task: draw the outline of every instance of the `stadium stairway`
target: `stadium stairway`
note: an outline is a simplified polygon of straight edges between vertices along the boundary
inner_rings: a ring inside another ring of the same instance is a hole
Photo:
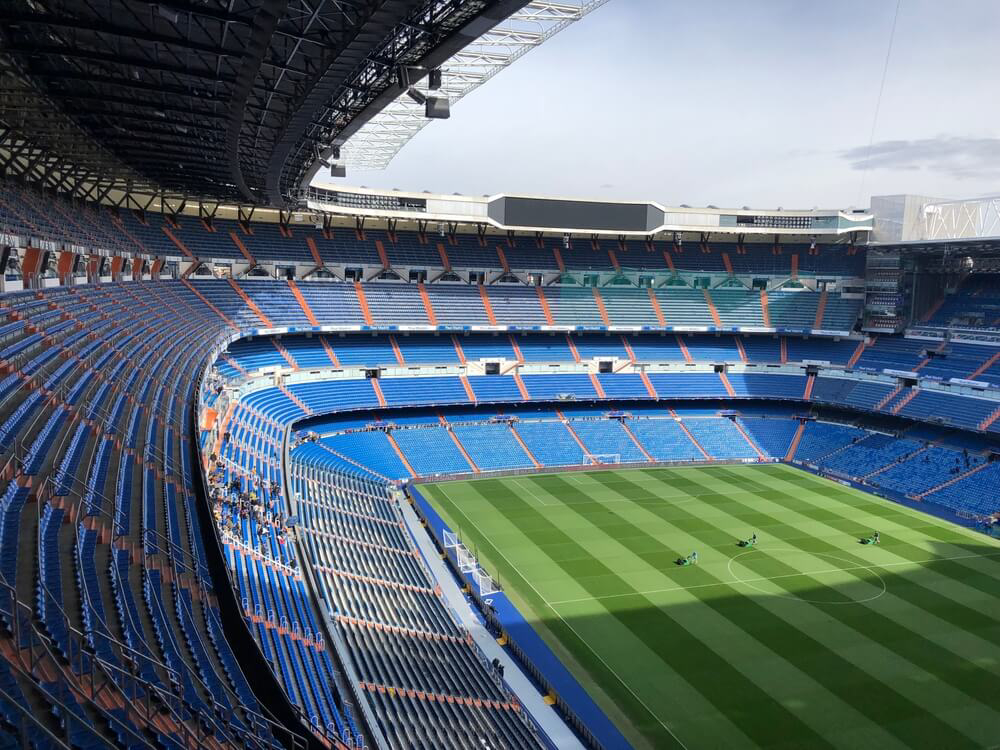
[[[687,425],[685,425],[683,421],[678,419],[677,424],[686,435],[691,442],[698,450],[701,454],[704,460],[712,460],[712,457],[695,437],[691,432]]]
[[[927,490],[919,495],[918,497],[922,499],[926,498],[951,486],[959,482],[963,481],[987,468],[990,464],[984,463],[971,469]]]
[[[784,457],[785,462],[792,462],[795,458],[796,452],[801,441],[805,428],[806,423],[801,421],[796,430],[794,436]]]
[[[287,282],[290,290],[291,290],[303,312],[306,316],[310,324],[314,326],[319,326],[320,322],[316,317],[295,281],[290,278]]]

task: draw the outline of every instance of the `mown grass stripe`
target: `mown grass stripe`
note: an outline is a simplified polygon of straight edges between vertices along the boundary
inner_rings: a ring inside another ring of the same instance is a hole
[[[972,662],[969,655],[956,653],[925,637],[916,629],[922,622],[929,624],[919,613],[923,602],[939,613],[942,618],[961,631],[974,632],[980,625],[986,638],[990,638],[991,619],[965,609],[948,598],[914,584],[910,585],[895,572],[883,576],[893,582],[891,596],[906,602],[916,609],[898,619],[888,617],[870,606],[860,619],[857,613],[837,611],[834,615],[845,622],[849,619],[867,632],[877,631],[896,653],[929,672],[945,683],[996,709],[1000,708],[1000,694],[988,688],[1000,675]],[[761,484],[743,473],[724,471],[720,473],[735,485],[751,491],[763,500],[779,502],[787,507],[793,507],[794,498],[773,485]],[[804,552],[836,554],[864,563],[857,556],[818,538],[808,543],[786,542]],[[736,516],[751,520],[759,516],[770,517],[760,511],[745,506]],[[865,571],[855,570],[848,573],[859,580],[865,578]],[[755,563],[749,556],[745,561],[747,567],[752,569]]]
[[[868,513],[874,517],[897,523],[906,529],[935,530],[935,534],[931,535],[936,541],[949,542],[958,542],[967,541],[969,537],[967,531],[949,522],[841,484],[833,480],[785,465],[775,464],[760,468],[764,474],[809,490],[813,493],[845,504],[860,512]]]
[[[789,624],[758,602],[756,598],[740,594],[732,597],[705,597],[705,603],[741,625],[749,634],[792,658],[802,671],[821,683],[833,694],[910,747],[962,747],[970,744],[970,740],[885,683],[872,676],[847,659],[827,648],[809,634]],[[705,535],[709,530],[701,519],[690,517],[677,528],[707,544],[712,538]],[[672,487],[697,489],[697,481],[673,477]],[[641,486],[635,486],[631,495],[652,500],[656,496]],[[651,502],[646,510],[663,518],[665,514]],[[663,472],[661,481],[667,483],[671,473]],[[700,578],[710,577],[703,570]]]
[[[869,519],[855,515],[860,512],[873,519],[889,520],[911,533],[918,528],[922,534],[937,542],[954,546],[957,554],[967,551],[979,551],[988,546],[990,554],[1000,552],[1000,546],[973,543],[977,538],[963,530],[915,511],[898,507],[885,500],[869,500],[865,493],[801,471],[787,469],[810,479],[815,492],[799,498],[808,502],[810,516],[828,523],[843,531],[852,530],[851,521],[825,507],[831,499],[852,507],[852,518],[858,522],[854,525],[864,527],[861,522]],[[934,563],[936,570],[993,598],[1000,596],[1000,554],[989,557],[978,555],[958,560],[939,560]],[[787,473],[778,476],[780,481],[798,485]],[[919,550],[925,559],[927,552]],[[888,509],[885,513],[875,512]]]
[[[650,596],[696,638],[733,663],[745,665],[743,672],[781,702],[823,706],[823,711],[799,711],[799,716],[824,737],[836,737],[841,741],[849,735],[881,747],[908,747],[825,686],[825,673],[808,674],[796,661],[787,659],[780,635],[768,624],[759,632],[767,634],[766,640],[747,630],[746,621],[757,617],[756,613],[742,601],[733,604],[726,601],[742,597],[727,584],[708,574],[704,566],[679,569],[672,563],[677,554],[661,543],[653,534],[668,525],[651,521],[648,509],[621,505],[615,504],[609,509],[618,519],[614,525],[625,533],[620,544],[630,546],[633,554],[664,575],[661,565],[664,561],[671,572],[681,570],[680,578],[694,578],[717,585],[713,592],[680,589],[661,595]],[[593,512],[593,506],[601,507],[600,502],[588,503],[576,500],[566,506],[576,514],[591,521],[602,514]],[[554,484],[549,489],[555,497],[568,497]],[[710,746],[710,735],[701,738]]]
[[[646,597],[637,594],[600,604],[609,614],[642,639],[651,651],[686,675],[690,684],[740,727],[757,746],[774,747],[787,743],[802,747],[820,748],[832,746],[806,723],[698,640]],[[532,506],[517,496],[501,501],[478,484],[474,488],[497,509],[502,501],[505,513],[516,512],[518,518],[530,521],[522,527],[526,535],[541,547],[555,542],[568,548],[577,547],[580,558],[590,557],[585,550]],[[586,566],[554,560],[570,578],[578,580],[596,597],[609,593],[609,584],[617,591],[628,591],[632,587],[598,560],[592,558]],[[587,580],[599,573],[603,586]],[[638,670],[643,665],[632,665]]]
[[[964,699],[948,697],[944,691],[937,694],[937,703],[946,703],[952,712],[962,711],[964,715],[997,715],[986,710],[985,706],[993,707],[998,701],[985,686],[995,682],[995,677],[971,662],[950,652],[902,623],[868,607],[849,607],[817,604],[829,617],[854,630],[858,635],[872,640],[921,671],[926,677],[916,677],[917,681],[931,677],[963,695]],[[745,567],[762,576],[793,574],[796,569],[776,558],[762,556],[756,560],[750,556],[744,560]],[[842,548],[831,545],[821,538],[801,542],[797,540],[789,545],[808,553],[824,552],[849,557]],[[752,526],[768,522],[768,515],[753,509],[740,511],[733,509],[734,516]],[[758,489],[759,496],[789,501],[779,490],[761,483]],[[838,596],[838,591],[813,579],[813,590],[823,592],[822,598],[828,600]],[[790,594],[795,594],[794,578],[783,578],[773,583]],[[965,730],[967,722],[960,716],[953,716],[950,721]],[[983,730],[980,726],[968,726],[968,731],[975,732]],[[944,717],[944,706],[937,705],[937,712]]]
[[[993,625],[1000,575],[1000,558],[928,561],[936,544],[949,547],[945,557],[962,556],[975,547],[971,532],[793,468],[770,466],[677,469],[666,472],[672,481],[664,482],[664,469],[626,469],[611,473],[569,473],[560,475],[568,485],[556,489],[559,503],[582,507],[560,508],[536,483],[545,476],[520,477],[517,485],[501,480],[503,501],[517,495],[545,517],[545,522],[565,529],[573,544],[557,538],[540,545],[532,537],[546,525],[539,525],[526,535],[523,530],[537,521],[514,512],[513,519],[505,502],[487,504],[468,488],[483,481],[455,483],[462,506],[492,536],[501,526],[505,529],[495,540],[534,582],[509,574],[509,594],[540,588],[541,612],[552,611],[542,597],[566,599],[558,608],[576,622],[590,624],[579,633],[565,626],[566,637],[547,626],[561,621],[551,618],[540,627],[544,634],[578,646],[572,653],[585,671],[601,683],[599,667],[592,669],[575,652],[588,656],[594,643],[610,657],[609,666],[624,674],[622,654],[634,647],[639,664],[627,689],[612,697],[641,726],[644,710],[641,701],[629,701],[628,691],[637,687],[640,695],[652,688],[651,707],[658,709],[662,686],[641,683],[644,669],[669,671],[670,694],[674,695],[674,681],[684,682],[689,667],[673,673],[660,656],[651,654],[623,623],[597,611],[597,619],[606,618],[604,627],[593,627],[593,591],[619,591],[624,602],[635,602],[637,590],[645,600],[631,606],[646,607],[645,599],[673,611],[679,626],[691,628],[696,619],[689,614],[695,598],[703,602],[731,601],[740,598],[726,592],[733,582],[715,580],[687,590],[656,593],[663,581],[687,581],[706,573],[728,577],[716,558],[723,558],[722,567],[735,550],[725,549],[750,526],[775,529],[774,536],[791,549],[793,557],[830,554],[816,550],[835,547],[837,556],[864,563],[867,555],[856,556],[840,544],[840,537],[878,528],[892,543],[872,552],[884,563],[887,554],[905,569],[898,570],[900,584],[891,587],[897,596],[879,599],[876,609],[902,631],[911,630],[930,642],[972,656],[983,632],[990,647],[975,661],[993,670],[995,631],[983,630]],[[925,712],[911,722],[912,747],[989,747],[1000,714],[983,704],[979,684],[964,691],[940,681],[883,644],[884,633],[873,637],[862,617],[855,628],[824,613],[838,607],[788,602],[779,595],[751,594],[738,583],[743,598],[753,598],[787,626],[821,641],[830,651],[849,660],[865,677],[854,685],[858,701],[877,700],[884,683]],[[831,697],[806,692],[798,709],[825,739],[838,747],[887,746],[893,743],[868,720],[849,721],[851,728],[831,735],[826,729]],[[699,528],[698,545],[713,544],[721,554],[709,554],[701,567],[658,572],[635,553],[636,549],[664,560],[680,550],[666,550],[663,540],[676,547],[693,544],[686,531]],[[709,731],[693,731],[691,750],[710,745],[712,715],[729,725],[728,714],[711,712],[709,703],[699,697],[693,711],[704,716],[684,716],[685,728],[709,726]],[[815,584],[802,578],[809,565],[767,565],[767,577],[790,569],[786,583],[767,581],[764,585],[789,594]],[[743,650],[724,641],[714,647],[720,657],[749,670],[752,665],[740,663]],[[935,615],[953,598],[966,621],[945,620]],[[849,573],[832,564],[833,589],[850,590],[854,583],[839,583]],[[783,659],[805,674],[802,655],[785,651]],[[705,628],[717,628],[712,637],[732,634],[711,617],[705,617]],[[732,473],[751,478],[758,486],[733,483]],[[485,544],[487,557],[497,563],[500,553],[496,546]],[[626,590],[606,575],[607,568],[630,584]],[[895,590],[917,584],[909,602]],[[759,521],[747,524],[745,512],[764,511]],[[952,736],[945,736],[929,723],[928,717],[946,727]],[[691,477],[697,487],[675,482],[678,476]],[[579,576],[566,576],[566,565],[582,572]],[[740,619],[748,638],[758,636]],[[842,610],[863,610],[863,605],[840,606]],[[905,730],[898,724],[891,728],[897,738]],[[684,693],[692,702],[699,693],[688,689]],[[624,520],[641,530],[642,536],[620,522]],[[597,557],[604,567],[594,567],[588,557]],[[698,632],[709,646],[713,645],[709,634]],[[540,497],[532,498],[525,492],[527,486]],[[671,710],[676,716],[678,702],[671,701]],[[592,504],[595,499],[615,512]],[[781,699],[783,692],[771,690],[772,696]],[[880,566],[873,562],[874,569],[887,578]],[[616,685],[618,680],[608,668],[607,673]],[[620,598],[614,592],[597,596]],[[576,598],[573,591],[591,595]],[[743,745],[728,741],[727,748]],[[631,740],[636,732],[626,731]]]
[[[495,545],[492,538],[483,534],[469,516],[437,485],[424,485],[421,489],[436,503],[454,530],[461,526],[474,536],[483,553],[498,570],[505,581],[508,595],[516,591],[517,604],[526,605],[536,616],[543,633],[546,629],[557,641],[556,652],[568,651],[572,659],[582,667],[594,683],[614,700],[615,707],[626,716],[627,720],[619,720],[619,728],[630,738],[651,742],[654,748],[680,748],[673,736],[662,727],[661,721],[638,697],[621,682],[621,678],[596,656],[588,643],[558,615],[538,593],[533,585],[524,578],[519,569],[511,565]],[[449,492],[459,485],[467,497],[479,499],[484,505],[494,508],[482,498],[476,487],[482,483],[493,489],[503,484],[501,479],[486,479],[473,482],[448,483]],[[519,530],[526,546],[537,550],[537,546]],[[617,711],[611,710],[608,714],[614,719]],[[530,619],[530,611],[521,612]]]
[[[952,591],[963,589],[968,569],[948,560],[926,562],[928,552],[906,541],[904,534],[888,535],[883,531],[879,552],[891,554],[903,561],[909,561],[920,565],[909,571],[894,567],[892,574],[896,584],[890,593],[962,630],[975,634],[992,644],[1000,646],[1000,609],[994,605],[1000,596],[1000,580],[982,577],[985,590],[994,606],[993,613],[968,606],[957,599],[928,587],[910,577],[918,572],[926,578],[928,570],[934,577],[933,582],[948,582]],[[818,520],[815,516],[822,516],[822,523],[830,529],[844,534],[846,539],[858,536],[860,525],[853,520],[826,508],[818,512],[811,500],[801,492],[790,496],[794,500],[782,505],[786,508],[794,508],[796,513],[811,520]],[[972,553],[1000,553],[1000,547],[983,545],[972,547],[969,539],[963,550]],[[725,475],[743,489],[749,489],[748,479],[738,473]],[[757,496],[769,502],[772,497],[772,487],[777,490],[780,485],[769,485],[769,489],[756,492]],[[879,563],[871,563],[876,570],[880,570]]]

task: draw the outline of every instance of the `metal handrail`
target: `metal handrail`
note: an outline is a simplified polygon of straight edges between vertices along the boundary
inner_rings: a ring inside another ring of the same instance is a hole
[[[116,674],[128,679],[128,685],[141,684],[147,688],[143,693],[144,701],[140,703],[138,691],[124,697],[129,706],[143,709],[147,719],[153,715],[148,698],[163,690],[146,682],[133,673],[128,673],[120,667],[109,663],[94,654],[82,633],[74,627],[60,606],[52,599],[51,604],[55,606],[71,638],[72,654],[78,657],[75,674],[67,674],[64,666],[66,657],[53,651],[52,640],[49,635],[41,631],[35,621],[33,608],[17,599],[15,587],[0,576],[0,590],[6,591],[12,606],[9,614],[14,642],[22,646],[21,651],[27,654],[29,662],[27,671],[17,660],[7,662],[20,672],[39,689],[46,693],[49,700],[66,708],[65,704],[46,690],[34,673],[43,656],[60,672],[66,685],[75,692],[81,695],[101,713],[106,713],[95,700],[112,683],[120,693],[122,688],[112,675]],[[133,649],[115,640],[109,633],[108,639],[129,657],[122,661],[132,666],[138,662]],[[179,726],[185,726],[184,718],[177,713],[174,706],[176,699],[171,696],[169,700],[162,701],[162,705],[177,721]],[[98,685],[93,670],[83,668],[84,658],[100,667],[107,680]],[[142,660],[155,661],[151,656],[139,655]],[[51,599],[53,595],[42,585],[45,595]],[[143,737],[136,735],[136,739],[149,745]],[[89,685],[80,685],[85,678],[89,680]],[[67,710],[65,716],[72,716],[74,712]],[[170,674],[173,670],[161,665]],[[82,690],[89,687],[89,695]]]
[[[234,703],[241,706],[243,705],[242,698],[237,694],[223,682],[223,688]],[[211,606],[211,604],[206,598],[205,592],[199,586],[197,590],[190,592],[197,597],[199,602],[204,606],[206,605]],[[78,518],[87,515],[80,511],[80,506],[86,501],[77,495],[76,500]],[[43,484],[39,492],[39,500],[45,500],[45,488],[49,480],[48,478]],[[173,563],[173,568],[183,567],[176,560],[176,558],[170,557]],[[110,625],[106,622],[101,622],[108,634],[110,639]],[[155,662],[160,666],[172,673],[176,672],[160,662]],[[185,569],[181,572],[188,572],[194,574],[198,573],[185,565]],[[52,596],[44,585],[44,582],[40,582],[40,586],[47,592],[49,597]],[[41,501],[37,505],[36,513],[40,514],[41,510]],[[53,598],[53,603],[57,606],[65,617],[65,613]],[[115,641],[121,646],[132,651],[132,649],[125,644]],[[123,538],[123,536],[113,533],[114,540]],[[253,713],[250,709],[244,707],[244,711],[249,715]],[[174,549],[179,549],[167,539],[167,543]],[[37,526],[40,535],[40,519],[39,517]],[[144,655],[141,657],[147,661],[153,661]],[[141,547],[145,557],[145,543]],[[101,513],[107,515],[106,511],[101,508]],[[183,553],[188,554],[183,550],[179,550]],[[268,719],[268,722],[275,723]],[[69,622],[67,617],[65,622]],[[206,644],[202,643],[203,647]]]
[[[46,605],[55,608],[70,638],[71,654],[65,655],[52,652],[52,638],[39,630],[33,619],[33,609],[18,600],[13,586],[0,576],[0,590],[6,589],[14,605],[13,625],[15,642],[22,644],[26,626],[32,643],[41,646],[54,665],[63,673],[64,680],[72,689],[75,682],[88,678],[90,692],[77,691],[100,712],[106,713],[95,700],[102,691],[114,687],[128,706],[144,708],[144,717],[150,725],[156,714],[150,703],[150,695],[158,699],[157,711],[166,709],[185,733],[186,738],[199,742],[206,736],[201,733],[201,725],[196,722],[197,731],[192,736],[187,719],[181,711],[185,704],[182,698],[160,686],[146,681],[134,671],[129,671],[98,656],[90,645],[87,635],[74,626],[68,614],[43,581],[39,579],[39,595],[46,597]],[[149,663],[163,671],[173,685],[181,685],[180,672],[156,658],[151,651],[142,653],[112,636],[107,622],[102,622],[105,632],[99,636],[112,644],[121,655],[120,661],[135,670],[139,663]],[[267,736],[262,737],[249,733],[198,711],[197,719],[209,725],[223,738],[233,734],[242,739],[235,744],[245,747],[252,746],[267,750],[272,747]],[[220,681],[223,688],[241,709],[254,729],[278,728],[280,733],[288,732],[286,728],[244,705],[241,699]],[[231,707],[220,705],[212,697],[209,702],[217,717],[224,717]],[[77,657],[75,674],[65,673],[63,659]],[[93,669],[85,668],[85,663],[97,666],[107,679],[98,685]],[[185,662],[186,671],[200,683],[197,672]],[[142,690],[133,690],[131,694],[125,694],[122,684],[130,687],[141,686]],[[28,649],[33,658],[32,669],[36,663],[33,648]],[[39,522],[38,533],[40,538],[41,526]],[[18,617],[18,609],[24,617]]]
[[[36,717],[29,707],[25,706],[5,690],[0,687],[0,697],[9,708],[15,710],[21,719],[17,722],[10,721],[10,717],[5,717],[15,728],[16,735],[20,738],[19,744],[22,750],[27,750],[31,746],[27,743],[29,737],[36,739],[43,737],[48,744],[60,750],[73,750],[68,738],[65,740],[55,734]],[[40,688],[47,698],[63,708],[63,715],[71,715],[62,702],[50,696],[44,689]],[[94,734],[98,739],[103,740],[92,727],[83,725],[86,730]],[[25,675],[19,666],[15,664],[14,671],[20,675]]]
[[[134,539],[127,535],[118,534],[116,530],[116,520],[113,514],[104,508],[104,500],[110,507],[115,507],[116,499],[94,489],[93,494],[102,500],[101,507],[78,509],[86,504],[86,498],[78,491],[73,489],[74,485],[84,483],[76,474],[71,476],[70,492],[57,495],[52,486],[56,481],[53,475],[48,475],[37,488],[36,493],[40,501],[47,501],[52,497],[63,497],[72,500],[78,507],[77,511],[80,517],[91,516],[102,517],[110,527],[113,541],[122,540],[133,543]],[[186,558],[194,558],[193,554],[183,547],[178,546],[168,537],[155,529],[147,528],[143,530],[143,537],[139,542],[144,551],[148,543],[146,538],[151,536],[160,543],[153,544],[154,554],[163,554],[171,560],[175,568],[179,568],[181,573],[199,574],[195,564],[187,562]]]

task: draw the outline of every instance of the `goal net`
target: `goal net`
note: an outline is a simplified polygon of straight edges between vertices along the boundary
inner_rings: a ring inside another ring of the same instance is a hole
[[[478,563],[473,555],[463,544],[455,548],[456,559],[459,569],[463,573],[469,573],[478,569]]]
[[[487,596],[498,593],[500,590],[490,575],[481,569],[478,569],[472,572],[473,577],[479,589],[481,596]]]
[[[499,592],[498,586],[489,574],[479,566],[477,559],[454,532],[445,530],[443,534],[443,540],[446,551],[450,551],[454,554],[455,562],[461,573],[470,575],[479,589],[481,596],[487,596]]]
[[[584,453],[584,465],[593,465],[616,464],[620,463],[620,454],[598,454]]]

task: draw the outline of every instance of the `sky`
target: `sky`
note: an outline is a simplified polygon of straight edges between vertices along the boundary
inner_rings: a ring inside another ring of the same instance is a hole
[[[901,0],[880,105],[879,91],[898,0],[613,0],[546,42],[453,106],[450,120],[430,122],[382,172],[350,170],[342,185],[476,195],[497,193],[622,200],[655,200],[667,205],[805,209],[867,207],[871,195],[910,193],[947,199],[1000,194],[1000,81],[996,53],[1000,31],[1000,0]]]

